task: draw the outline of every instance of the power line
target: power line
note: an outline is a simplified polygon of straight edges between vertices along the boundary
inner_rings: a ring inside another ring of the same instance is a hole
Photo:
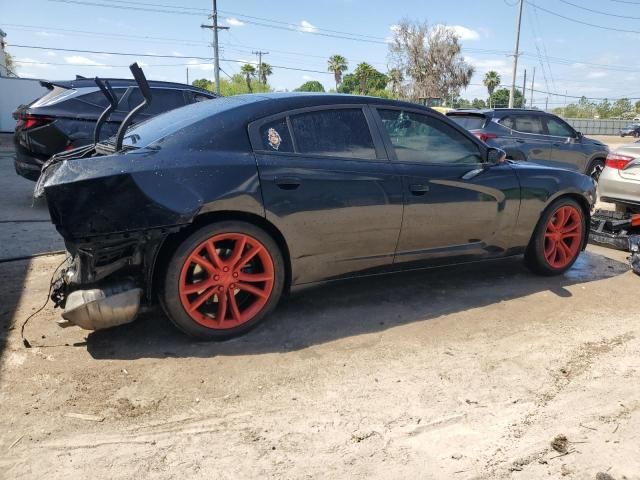
[[[593,27],[604,30],[621,32],[624,33],[636,33],[640,34],[640,31],[636,30],[631,30],[623,29],[616,27],[609,27],[601,25],[591,23],[575,19],[558,13],[539,6],[535,4],[528,0],[523,0],[525,1],[534,8],[542,11],[546,13],[566,20],[571,22]]]
[[[629,19],[640,20],[640,17],[637,17],[625,15],[620,15],[593,9],[571,2],[567,0],[558,0],[561,2],[576,8],[594,13],[607,16],[620,18]]]
[[[138,57],[161,58],[182,58],[211,61],[211,57],[207,57],[187,55],[172,55],[150,54],[127,52],[119,52],[92,50],[61,48],[13,44],[12,44],[12,47],[21,48],[58,51],[62,51],[80,53],[103,54],[118,56],[131,56]],[[332,75],[332,72],[317,70],[300,68],[281,65],[272,65],[273,68],[280,68],[280,69]],[[221,59],[219,60],[228,62],[257,64],[257,62],[249,62],[245,60],[235,59]],[[103,65],[94,65],[94,67],[99,67]]]

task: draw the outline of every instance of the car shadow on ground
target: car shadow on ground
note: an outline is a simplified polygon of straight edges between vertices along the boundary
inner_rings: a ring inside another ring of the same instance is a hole
[[[224,342],[205,342],[189,339],[174,328],[164,314],[159,310],[144,314],[134,323],[89,334],[87,340],[88,351],[96,359],[125,359],[179,357],[205,357],[259,354],[293,351],[347,337],[377,332],[408,323],[433,319],[445,315],[530,295],[538,292],[549,291],[561,297],[571,297],[569,286],[613,277],[630,270],[627,264],[585,251],[570,271],[560,277],[538,277],[528,272],[519,257],[509,259],[336,282],[319,286],[294,294],[280,305],[262,325],[241,337]]]

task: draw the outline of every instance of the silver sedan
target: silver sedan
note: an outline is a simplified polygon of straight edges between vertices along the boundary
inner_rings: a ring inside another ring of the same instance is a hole
[[[640,212],[640,142],[622,146],[608,155],[605,163],[605,167],[599,178],[598,185],[598,190],[599,196],[602,201],[616,204],[616,210],[622,211]]]

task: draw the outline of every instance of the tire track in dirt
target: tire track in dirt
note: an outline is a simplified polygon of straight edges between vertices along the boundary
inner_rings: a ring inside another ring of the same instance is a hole
[[[560,368],[550,372],[550,386],[537,394],[532,409],[510,428],[508,432],[502,437],[502,446],[497,448],[485,463],[484,472],[490,478],[507,478],[512,470],[520,470],[525,466],[540,459],[549,452],[549,448],[542,449],[522,458],[515,460],[507,471],[500,471],[510,461],[508,453],[534,424],[551,402],[576,379],[585,374],[598,359],[636,338],[631,331],[611,338],[605,338],[597,342],[586,342],[575,348]]]

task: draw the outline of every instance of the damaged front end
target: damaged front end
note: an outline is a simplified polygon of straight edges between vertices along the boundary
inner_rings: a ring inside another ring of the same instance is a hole
[[[591,219],[590,241],[596,244],[608,247],[631,252],[629,259],[632,268],[635,273],[640,274],[640,214],[630,214],[605,210],[596,210]]]

